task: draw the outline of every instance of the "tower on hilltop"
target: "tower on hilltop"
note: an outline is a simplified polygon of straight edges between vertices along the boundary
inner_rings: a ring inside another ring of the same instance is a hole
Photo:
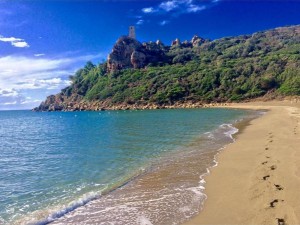
[[[130,26],[129,29],[129,37],[135,39],[136,39],[135,27],[134,26]]]

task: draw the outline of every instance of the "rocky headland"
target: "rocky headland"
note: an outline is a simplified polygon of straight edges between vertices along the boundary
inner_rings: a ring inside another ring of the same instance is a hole
[[[178,38],[171,42],[171,45],[164,45],[160,40],[142,43],[130,36],[121,36],[116,42],[106,62],[95,65],[89,62],[85,66],[70,77],[72,84],[55,95],[48,96],[46,100],[33,110],[38,111],[126,110],[131,109],[191,108],[195,108],[241,101],[249,101],[259,98],[268,100],[300,95],[300,26],[290,26],[255,33],[251,35],[243,35],[236,37],[227,37],[212,41],[195,35],[191,40],[181,42]]]

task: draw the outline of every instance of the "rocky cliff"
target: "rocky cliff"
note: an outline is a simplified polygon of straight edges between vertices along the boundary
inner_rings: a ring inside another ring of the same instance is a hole
[[[166,47],[159,41],[155,43],[151,42],[147,43],[141,43],[135,39],[127,36],[123,36],[118,39],[116,43],[113,47],[112,52],[108,55],[107,64],[108,72],[113,72],[124,69],[131,68],[139,69],[144,67],[150,63],[156,63],[163,62],[167,60],[166,51]]]

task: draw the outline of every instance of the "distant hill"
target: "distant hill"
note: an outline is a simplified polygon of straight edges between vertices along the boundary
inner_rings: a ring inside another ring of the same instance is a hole
[[[300,95],[300,26],[289,26],[255,33],[251,35],[244,35],[236,37],[227,37],[212,41],[195,36],[191,41],[180,42],[177,38],[170,46],[166,46],[159,41],[146,43],[142,43],[132,38],[125,36],[120,37],[113,48],[112,52],[108,57],[107,62],[95,65],[90,62],[70,77],[72,84],[57,94],[49,96],[40,106],[33,110],[39,111],[74,110],[94,110],[140,108],[162,108],[172,105],[188,104],[192,106],[198,106],[204,103],[241,101],[255,98],[266,95],[271,96]]]

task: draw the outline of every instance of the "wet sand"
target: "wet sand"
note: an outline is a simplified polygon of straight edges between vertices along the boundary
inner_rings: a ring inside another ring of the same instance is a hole
[[[277,224],[281,225],[286,224],[300,224],[300,196],[299,192],[300,184],[300,104],[289,101],[284,102],[259,102],[239,104],[234,104],[228,107],[251,109],[264,109],[269,110],[265,115],[250,122],[237,137],[236,142],[228,146],[218,155],[217,160],[219,164],[211,170],[211,174],[206,177],[206,188],[205,192],[208,198],[205,202],[203,211],[185,224]]]

